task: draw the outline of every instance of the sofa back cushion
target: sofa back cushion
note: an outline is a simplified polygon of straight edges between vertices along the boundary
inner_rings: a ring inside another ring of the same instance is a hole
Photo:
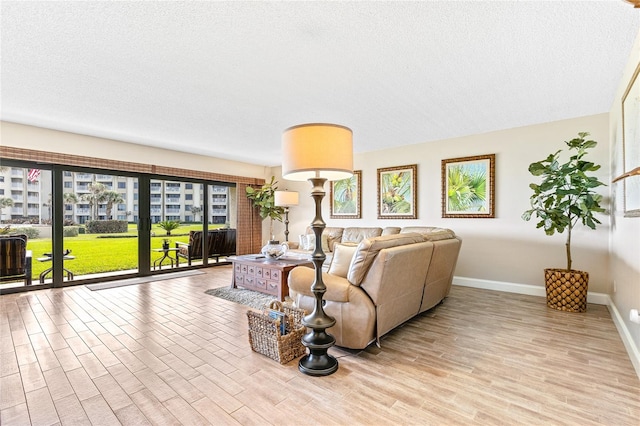
[[[344,229],[342,236],[341,243],[353,243],[357,244],[367,238],[379,237],[382,233],[382,229],[378,227],[349,227]]]
[[[347,276],[348,281],[352,284],[358,286],[360,285],[373,261],[377,255],[382,249],[417,243],[426,241],[423,235],[416,233],[402,233],[402,234],[382,236],[363,240],[357,247],[356,251],[352,259]]]
[[[388,235],[392,235],[399,234],[402,228],[400,227],[385,227],[383,230],[381,235],[383,236]]]
[[[432,241],[437,241],[446,239],[455,238],[455,233],[451,229],[434,227],[422,226],[414,226],[412,227],[406,227],[402,228],[401,233],[419,233],[423,235],[427,240]]]
[[[334,275],[346,278],[354,255],[358,247],[357,245],[341,244],[335,244],[332,258],[328,273]]]

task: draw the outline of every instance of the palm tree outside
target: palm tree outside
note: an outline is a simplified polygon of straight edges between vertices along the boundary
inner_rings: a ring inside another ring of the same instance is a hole
[[[90,207],[90,215],[92,220],[98,220],[98,206],[105,202],[105,198],[106,186],[101,183],[93,182],[88,184],[89,193],[81,195],[80,199],[88,203]]]
[[[0,197],[0,221],[2,217],[2,210],[7,207],[11,207],[14,206],[14,203],[12,199],[10,198],[4,197]]]
[[[120,193],[110,190],[109,191],[105,191],[102,198],[102,202],[106,204],[106,216],[107,220],[112,219],[112,213],[113,205],[116,204],[124,203],[124,200]]]

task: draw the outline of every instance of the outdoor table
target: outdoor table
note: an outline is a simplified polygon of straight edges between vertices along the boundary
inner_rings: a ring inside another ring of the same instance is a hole
[[[48,274],[52,271],[53,267],[50,267],[42,272],[39,276],[40,283],[44,283],[47,274]],[[37,258],[38,261],[43,262],[47,262],[52,261],[52,253],[44,253],[44,257]],[[69,255],[70,251],[71,250],[67,250],[63,256],[63,260],[74,260],[76,256]],[[73,272],[65,268],[63,268],[67,275],[67,280],[73,280],[74,276]]]
[[[175,259],[169,255],[170,253],[179,251],[179,248],[160,248],[156,249],[152,249],[152,251],[157,252],[163,252],[163,256],[160,258],[154,261],[153,266],[154,271],[157,266],[160,270],[162,267],[162,263],[167,259],[169,260],[172,268],[174,267],[174,259],[176,262],[176,267],[180,266],[179,265],[179,259],[176,253]]]

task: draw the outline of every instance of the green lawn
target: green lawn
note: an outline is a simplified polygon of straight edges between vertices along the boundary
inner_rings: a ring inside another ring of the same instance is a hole
[[[73,272],[76,276],[126,270],[135,270],[138,266],[138,245],[137,230],[135,225],[130,225],[128,234],[81,234],[76,237],[64,237],[64,249],[72,250],[71,254],[75,259],[65,261],[65,267]],[[163,229],[153,226],[152,231],[151,248],[161,248],[164,238],[169,239],[171,248],[175,247],[175,241],[188,242],[188,235],[190,230],[202,230],[202,225],[182,225],[177,229],[172,231],[172,235],[168,237]],[[27,245],[27,249],[32,251],[33,261],[33,271],[32,276],[36,279],[43,270],[51,267],[51,262],[40,262],[36,258],[43,257],[45,253],[51,253],[52,243],[51,239],[30,239]],[[151,252],[151,262],[161,257],[163,253]],[[97,238],[111,235],[121,237],[130,234],[130,238]]]

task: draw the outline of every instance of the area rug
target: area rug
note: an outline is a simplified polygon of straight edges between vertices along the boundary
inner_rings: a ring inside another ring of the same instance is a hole
[[[87,288],[93,291],[120,287],[156,281],[166,280],[171,279],[203,274],[205,272],[192,270],[190,271],[183,271],[145,277],[140,277],[128,279],[112,281],[103,283],[90,284],[86,285]]]
[[[254,291],[240,288],[221,287],[219,288],[210,289],[205,291],[206,294],[217,297],[254,308],[260,310],[262,309],[272,301],[277,299],[273,295],[269,295]]]

